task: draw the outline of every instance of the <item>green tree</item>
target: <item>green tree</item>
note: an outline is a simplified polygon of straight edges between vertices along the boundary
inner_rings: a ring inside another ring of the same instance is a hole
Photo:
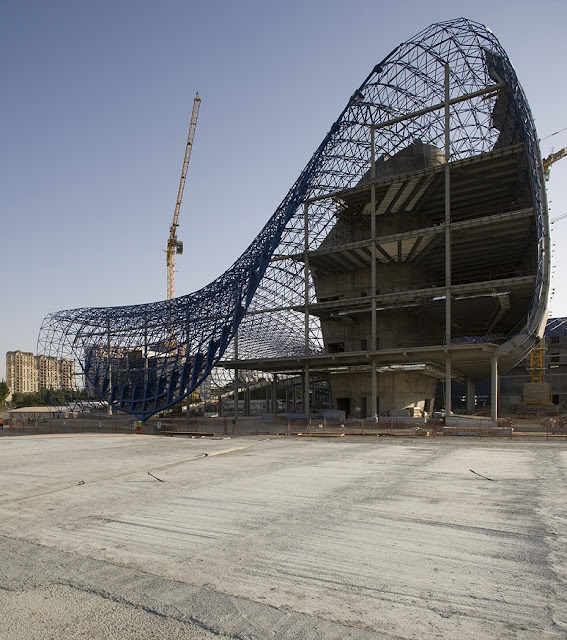
[[[33,406],[39,406],[43,404],[40,394],[36,392],[29,393],[13,392],[12,402],[18,407]]]
[[[6,398],[9,394],[9,388],[5,380],[1,380],[0,383],[0,405],[3,404]]]

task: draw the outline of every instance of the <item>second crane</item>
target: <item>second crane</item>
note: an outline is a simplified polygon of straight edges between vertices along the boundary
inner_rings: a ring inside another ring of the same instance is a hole
[[[175,294],[175,255],[183,253],[183,242],[177,239],[177,229],[179,225],[179,215],[189,163],[201,100],[197,92],[194,101],[182,170],[175,209],[172,223],[170,229],[166,253],[167,277],[167,299],[173,299]]]

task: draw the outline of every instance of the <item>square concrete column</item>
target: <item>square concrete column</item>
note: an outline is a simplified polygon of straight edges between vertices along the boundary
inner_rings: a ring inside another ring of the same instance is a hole
[[[247,385],[244,390],[244,415],[246,416],[250,416],[250,389]]]
[[[467,413],[470,414],[474,413],[475,405],[475,383],[469,378],[467,378],[467,390],[466,399],[467,409]]]
[[[491,358],[491,420],[496,421],[498,416],[498,358],[494,354]]]
[[[278,409],[277,402],[277,387],[278,379],[277,374],[274,374],[272,384],[272,413],[274,414],[274,418],[277,414]]]
[[[303,400],[303,404],[304,412],[307,418],[309,417],[309,398],[310,382],[309,365],[310,364],[306,363],[304,373],[304,389],[303,393],[304,397]]]

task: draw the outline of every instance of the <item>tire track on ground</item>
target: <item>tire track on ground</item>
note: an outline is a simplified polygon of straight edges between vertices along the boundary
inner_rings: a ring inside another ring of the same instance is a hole
[[[267,442],[269,438],[262,440],[240,447],[235,447],[228,449],[211,453],[198,454],[194,456],[152,467],[145,466],[138,469],[134,469],[127,471],[102,477],[95,480],[76,482],[52,489],[14,498],[0,500],[0,505],[15,503],[75,488],[79,486],[85,486],[149,471],[158,471],[175,466],[208,458],[237,452],[245,450],[262,443]]]

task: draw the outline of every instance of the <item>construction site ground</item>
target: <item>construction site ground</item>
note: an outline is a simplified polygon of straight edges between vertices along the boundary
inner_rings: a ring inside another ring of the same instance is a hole
[[[7,429],[0,431],[0,639],[144,638],[402,639],[567,638],[567,439],[539,437],[520,439],[378,437],[313,438],[255,435],[196,437],[76,433],[14,435]]]

